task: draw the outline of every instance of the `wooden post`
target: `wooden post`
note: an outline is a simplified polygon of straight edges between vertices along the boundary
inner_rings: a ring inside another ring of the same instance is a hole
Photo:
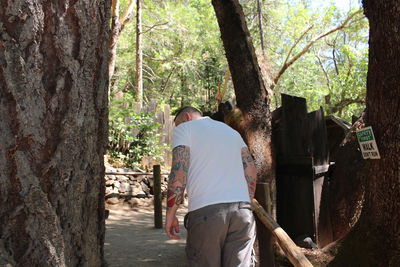
[[[269,231],[263,223],[261,219],[257,218],[256,220],[257,228],[257,235],[259,248],[259,252],[260,266],[264,266],[273,267],[275,266],[275,261],[273,245],[273,237],[271,231]],[[255,197],[258,201],[257,203],[270,212],[271,208],[270,187],[269,189],[270,184],[265,182],[258,182],[256,188]]]
[[[285,232],[273,219],[257,201],[257,200],[253,199],[252,203],[254,211],[262,222],[270,232],[274,235],[283,251],[284,251],[286,256],[292,264],[296,267],[311,267],[313,266],[304,255],[301,251]]]
[[[154,222],[155,228],[162,228],[163,226],[162,211],[162,204],[161,183],[161,172],[160,165],[154,165],[153,168],[153,173],[154,183],[153,187],[154,195]]]

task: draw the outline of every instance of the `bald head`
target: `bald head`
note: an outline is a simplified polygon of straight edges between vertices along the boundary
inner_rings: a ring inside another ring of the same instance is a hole
[[[194,120],[202,117],[202,113],[197,109],[193,107],[189,106],[185,106],[178,110],[178,111],[175,116],[174,122],[176,126],[184,122]]]

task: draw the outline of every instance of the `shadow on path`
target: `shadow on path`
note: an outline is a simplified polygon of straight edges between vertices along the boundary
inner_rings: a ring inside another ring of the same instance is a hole
[[[183,218],[186,211],[183,207],[177,215],[180,222],[181,240],[172,240],[168,238],[163,229],[158,229],[154,228],[154,224],[153,207],[148,207],[130,208],[126,206],[112,206],[109,217],[106,221],[105,252],[105,258],[109,267],[139,267],[162,266],[177,267],[186,266],[185,250],[186,230],[183,226]],[[163,212],[163,219],[165,224],[165,209]]]

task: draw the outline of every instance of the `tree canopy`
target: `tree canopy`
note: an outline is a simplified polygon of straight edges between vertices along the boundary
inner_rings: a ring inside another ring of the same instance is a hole
[[[199,0],[195,1],[177,0],[154,1],[142,0],[141,23],[141,45],[143,57],[142,68],[137,67],[136,60],[137,23],[134,18],[137,0],[113,0],[111,52],[110,77],[110,134],[111,147],[117,148],[118,155],[128,148],[119,144],[130,142],[123,136],[130,136],[133,122],[126,119],[123,114],[134,114],[133,118],[141,118],[140,114],[136,112],[141,104],[138,97],[138,90],[145,106],[152,102],[157,102],[161,108],[164,103],[170,105],[171,112],[185,105],[192,105],[204,111],[216,112],[219,103],[229,100],[235,102],[236,98],[215,13],[210,0]],[[346,8],[336,6],[334,0],[318,6],[318,1],[282,0],[250,0],[240,1],[261,68],[264,78],[267,82],[268,95],[272,104],[268,109],[274,109],[280,106],[280,94],[284,93],[306,98],[310,110],[315,110],[322,106],[326,115],[336,115],[350,121],[353,115],[359,116],[365,108],[366,76],[368,60],[368,23],[361,10],[359,4],[349,1],[353,5]],[[137,72],[141,69],[143,76],[143,93],[141,90]],[[156,158],[159,153],[152,151],[151,156]]]
[[[352,115],[359,115],[364,108],[368,45],[367,47],[368,24],[357,4],[351,9],[338,8],[333,1],[321,7],[317,7],[313,1],[265,1],[260,1],[262,6],[262,24],[264,29],[265,55],[262,56],[258,21],[257,0],[241,1],[253,41],[270,80],[274,80],[284,64],[298,54],[312,41],[310,48],[285,70],[273,87],[275,107],[279,105],[279,93],[287,93],[307,98],[311,110],[323,106],[327,114],[335,114],[350,120]],[[227,65],[214,12],[209,0],[187,1],[149,1],[143,0],[143,8],[144,100],[157,99],[159,103],[168,103],[175,109],[182,105],[192,104],[205,110],[215,110],[218,89],[223,83],[227,69]],[[116,71],[112,81],[112,92],[122,91],[131,94],[135,94],[135,23],[131,22],[125,25],[118,41]],[[233,97],[233,86],[229,82],[225,100]],[[130,1],[122,0],[120,9],[121,17]],[[328,34],[315,41],[318,36]],[[331,33],[328,31],[339,28]]]

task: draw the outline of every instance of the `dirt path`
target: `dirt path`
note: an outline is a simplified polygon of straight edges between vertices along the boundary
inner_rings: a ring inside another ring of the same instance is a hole
[[[162,266],[177,267],[186,266],[185,251],[185,247],[186,231],[183,226],[183,218],[186,211],[184,208],[180,209],[178,216],[180,222],[181,240],[172,240],[167,237],[163,229],[154,229],[153,207],[149,206],[141,206],[133,209],[126,205],[123,206],[110,206],[110,214],[106,222],[105,255],[108,267],[139,267]]]
[[[135,208],[131,208],[127,205],[113,205],[108,207],[110,214],[106,222],[105,253],[105,257],[108,267],[181,267],[187,266],[185,254],[186,235],[186,231],[183,226],[183,219],[186,212],[186,208],[181,208],[178,213],[178,218],[180,222],[181,240],[172,240],[167,237],[163,229],[155,229],[154,225],[153,206],[148,199],[144,204]],[[333,257],[320,250],[313,250],[301,249],[304,254],[313,262],[314,266],[326,266]],[[282,254],[276,258],[276,266],[291,266],[286,258]],[[164,209],[163,215],[166,213]]]

